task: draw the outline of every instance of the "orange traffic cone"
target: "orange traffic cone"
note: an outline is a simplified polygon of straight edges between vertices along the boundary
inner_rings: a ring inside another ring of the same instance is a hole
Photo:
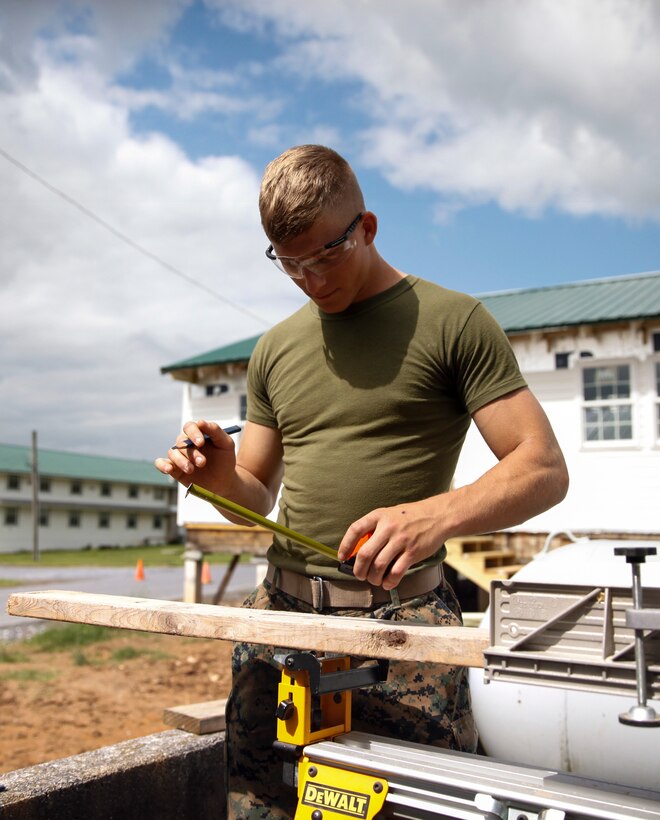
[[[201,583],[205,585],[211,583],[211,574],[210,567],[209,563],[205,561],[202,566],[201,579]]]
[[[142,559],[138,559],[136,567],[135,576],[135,580],[140,581],[144,581],[145,577],[143,561]]]

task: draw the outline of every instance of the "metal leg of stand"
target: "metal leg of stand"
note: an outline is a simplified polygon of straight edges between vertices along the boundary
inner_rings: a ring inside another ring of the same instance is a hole
[[[643,628],[634,627],[637,703],[626,712],[619,715],[619,722],[626,725],[635,726],[660,727],[660,717],[652,706],[647,705],[647,677]],[[656,554],[656,548],[636,548],[615,548],[615,554],[625,556],[627,561],[631,565],[632,577],[633,612],[638,614],[643,608],[643,593],[641,579],[641,564],[645,562],[646,556]]]

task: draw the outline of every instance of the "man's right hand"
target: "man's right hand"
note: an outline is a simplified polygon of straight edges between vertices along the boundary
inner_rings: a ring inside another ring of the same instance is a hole
[[[225,494],[234,481],[236,473],[236,458],[234,441],[217,423],[208,421],[202,420],[186,422],[173,447],[169,449],[166,457],[156,459],[154,465],[161,472],[172,477],[184,486],[188,486],[193,483],[219,494]],[[194,443],[190,446],[185,445],[186,438]]]

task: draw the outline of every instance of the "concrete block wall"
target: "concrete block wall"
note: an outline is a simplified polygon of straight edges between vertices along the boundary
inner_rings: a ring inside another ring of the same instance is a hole
[[[226,804],[224,777],[224,732],[196,735],[175,729],[124,742],[72,757],[60,759],[0,775],[0,817],[4,820],[81,820],[226,820]]]

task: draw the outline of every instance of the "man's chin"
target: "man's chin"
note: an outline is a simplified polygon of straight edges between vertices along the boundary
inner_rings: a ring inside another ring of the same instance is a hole
[[[324,296],[310,296],[313,302],[323,311],[329,313],[339,312],[343,310],[347,307],[338,290],[336,290]]]

